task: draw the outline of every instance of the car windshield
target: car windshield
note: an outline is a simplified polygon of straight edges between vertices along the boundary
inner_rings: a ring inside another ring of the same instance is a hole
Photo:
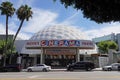
[[[36,66],[47,66],[44,64],[36,64],[38,65],[33,65]]]
[[[114,63],[109,66],[118,66],[120,64],[116,63]]]
[[[111,65],[113,66],[117,66],[119,64],[116,63],[114,64]]]

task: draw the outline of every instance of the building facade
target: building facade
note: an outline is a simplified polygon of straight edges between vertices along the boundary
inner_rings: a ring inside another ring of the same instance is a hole
[[[98,44],[99,42],[101,42],[101,41],[113,41],[116,42],[118,44],[118,51],[112,50],[112,49],[110,49],[108,50],[108,54],[106,54],[108,56],[108,60],[106,61],[107,63],[104,64],[104,65],[107,65],[107,64],[112,64],[112,63],[119,62],[120,61],[120,33],[117,34],[115,35],[113,32],[112,34],[106,35],[105,36],[101,36],[101,37],[94,38],[92,39],[94,43],[95,42],[95,44]],[[105,59],[102,60],[106,60],[107,59],[106,57],[104,57]],[[103,64],[104,62],[101,62]],[[100,60],[99,60],[100,61]],[[108,62],[107,61],[108,61]]]
[[[99,37],[93,38],[92,41],[94,41],[96,44],[102,41],[115,41],[118,45],[118,51],[120,51],[120,33],[119,33],[115,35],[115,33],[111,33],[113,34],[106,35]]]
[[[49,65],[53,67],[66,67],[66,65],[74,62],[83,61],[95,61],[97,63],[96,59],[97,61],[95,54],[94,57],[91,57],[91,54],[97,53],[97,50],[95,44],[84,35],[83,32],[80,32],[79,29],[74,28],[74,27],[62,25],[56,25],[52,26],[49,26],[43,29],[36,33],[28,40],[21,40],[17,39],[15,42],[16,52],[17,50],[18,55],[16,56],[17,58],[18,59],[14,60],[17,63],[22,65],[24,69],[31,65],[40,64],[45,64]],[[5,39],[5,35],[0,35],[0,39]],[[13,39],[13,36],[14,35],[9,35],[12,36],[11,39]]]
[[[85,38],[87,37],[81,32],[77,29],[69,26],[57,25],[53,26],[51,26],[47,27],[42,30],[41,30],[33,35],[29,40],[16,40],[15,44],[18,52],[22,57],[21,65],[22,64],[26,69],[28,63],[32,65],[39,64],[45,64],[49,65],[53,67],[66,67],[67,64],[79,61],[88,60],[90,61],[91,60],[86,58],[88,57],[84,57],[84,55],[88,55],[93,53],[97,53],[95,46],[94,42]]]
[[[116,35],[116,41],[118,45],[119,50],[120,52],[120,33]]]

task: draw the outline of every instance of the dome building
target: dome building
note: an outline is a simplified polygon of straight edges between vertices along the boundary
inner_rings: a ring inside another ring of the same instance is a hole
[[[58,40],[64,39],[67,40],[79,40],[84,39],[85,41],[86,37],[82,32],[79,32],[81,31],[75,28],[70,26],[60,25],[55,25],[53,26],[49,26],[42,30],[41,30],[35,34],[29,39],[32,40],[53,40],[51,39]]]
[[[94,52],[95,50],[96,52],[94,43],[90,40],[88,40],[86,36],[81,32],[77,29],[73,27],[62,25],[53,25],[55,26],[50,26],[46,27],[42,30],[41,30],[33,35],[30,39],[25,41],[20,53],[23,57],[22,62],[23,66],[26,63],[31,63],[32,65],[37,64],[45,64],[49,65],[53,67],[65,67],[67,64],[83,60],[80,55],[81,53],[84,54],[89,53],[90,54]],[[88,52],[87,51],[88,49]]]

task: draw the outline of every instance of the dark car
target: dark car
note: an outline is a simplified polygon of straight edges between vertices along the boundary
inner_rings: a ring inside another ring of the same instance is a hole
[[[120,65],[118,65],[118,71],[120,71]]]
[[[78,62],[71,64],[67,65],[67,69],[68,71],[79,70],[83,70],[90,71],[95,68],[95,67],[94,63],[90,62],[80,61],[82,62]]]
[[[21,66],[18,64],[9,64],[11,65],[7,65],[3,67],[0,67],[0,72],[20,72],[21,70]]]

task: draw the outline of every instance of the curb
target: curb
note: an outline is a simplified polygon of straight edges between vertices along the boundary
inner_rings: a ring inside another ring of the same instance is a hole
[[[67,71],[67,69],[51,69],[50,73],[51,72],[56,72],[63,71]],[[102,71],[102,68],[96,68],[94,69],[92,70],[94,71]],[[22,69],[22,72],[27,72],[27,69]]]
[[[65,69],[51,69],[50,73],[51,72],[62,71],[68,71]],[[27,69],[22,69],[21,72],[27,72]]]
[[[96,68],[94,69],[92,70],[94,71],[102,71],[102,68]]]

